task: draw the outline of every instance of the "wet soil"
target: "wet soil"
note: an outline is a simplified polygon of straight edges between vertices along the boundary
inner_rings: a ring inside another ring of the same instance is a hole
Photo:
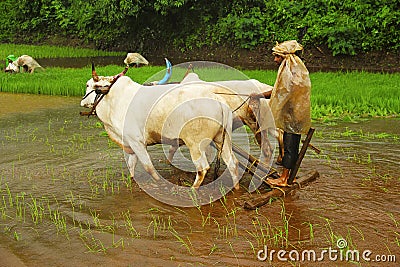
[[[236,200],[248,194],[243,186],[239,191],[229,192],[223,199],[201,207],[180,208],[164,204],[149,196],[129,177],[122,151],[107,138],[96,118],[79,117],[79,98],[49,97],[0,93],[2,104],[0,119],[0,266],[232,266],[288,266],[288,262],[280,261],[275,254],[271,262],[257,260],[257,253],[267,245],[269,250],[314,250],[318,253],[327,248],[337,249],[336,239],[345,238],[349,249],[362,251],[371,250],[373,255],[396,255],[400,258],[400,197],[399,157],[400,143],[400,119],[376,119],[355,123],[342,123],[335,125],[314,125],[316,132],[311,143],[323,151],[320,155],[308,151],[301,168],[300,176],[315,168],[322,175],[318,180],[284,199],[278,199],[256,211],[244,210]],[[151,146],[149,151],[156,168],[164,177],[192,182],[195,174],[166,165],[164,154],[160,146]],[[354,262],[325,259],[321,261],[292,262],[293,265],[317,266],[326,265],[354,266]],[[360,259],[361,266],[375,266],[376,262],[369,262]],[[147,175],[138,163],[137,176]],[[32,108],[23,112],[17,107],[23,104]],[[381,266],[394,266],[392,261]]]

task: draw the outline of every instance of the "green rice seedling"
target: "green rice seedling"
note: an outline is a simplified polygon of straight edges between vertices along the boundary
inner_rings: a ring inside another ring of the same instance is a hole
[[[229,241],[226,242],[228,243],[231,250],[235,258],[238,265],[239,267],[239,260],[234,250],[231,242]]]
[[[125,169],[121,166],[121,177],[120,179],[127,189],[132,192],[133,188],[133,184],[132,180],[133,180],[129,175],[125,175],[123,170]]]
[[[122,215],[124,219],[125,224],[124,225],[130,237],[131,236],[133,238],[140,238],[140,234],[135,228],[133,225],[131,217],[130,212],[128,209],[127,211],[122,213]]]
[[[223,201],[225,204],[227,200],[226,197],[227,192],[225,186],[222,184],[220,184],[219,189],[220,193],[221,191],[222,199],[221,197],[220,202],[224,205],[221,200],[223,200]]]
[[[25,222],[26,207],[25,206],[25,192],[21,192],[20,194],[16,194],[15,200],[16,210],[16,218]]]
[[[396,220],[396,218],[395,218],[393,213],[389,212],[388,215],[393,222],[396,229],[394,232],[395,235],[394,242],[399,248],[400,246],[400,221]]]
[[[200,211],[202,211],[198,208],[200,208],[200,206],[199,202],[197,198],[197,191],[196,189],[191,187],[190,190],[188,190],[189,197],[191,198],[193,206],[197,207]]]
[[[254,245],[253,243],[248,236],[244,236],[244,239],[245,237],[247,243],[249,244],[251,249],[252,249],[254,255],[256,256],[258,251],[258,250]],[[249,235],[251,233],[246,230],[246,231]]]
[[[94,237],[91,229],[83,230],[83,228],[81,227],[79,232],[79,236],[86,248],[87,248],[89,252],[96,253],[106,253],[107,249],[103,243],[100,239]]]
[[[219,250],[218,246],[214,243],[212,247],[211,246],[210,251],[209,255],[210,255]]]
[[[31,216],[33,223],[37,225],[40,222],[42,222],[44,215],[44,210],[43,203],[39,200],[31,195],[30,196],[31,203],[28,203],[28,205],[30,209]]]
[[[121,247],[123,251],[125,249],[125,245],[124,238],[119,238],[116,242],[115,238],[115,234],[113,231],[112,236],[112,247],[115,248]]]
[[[400,228],[400,221],[397,221],[393,214],[394,213],[389,212],[388,215],[392,221],[393,221],[396,228]]]
[[[94,210],[90,209],[89,211],[92,217],[93,223],[95,227],[101,229],[102,227],[102,225],[99,218],[99,215],[96,210]]]
[[[394,242],[399,248],[400,246],[400,232],[399,231],[395,231],[397,232],[394,232],[396,236]]]
[[[15,240],[18,241],[19,241],[21,237],[19,233],[15,230],[13,234]]]
[[[5,200],[5,196],[3,194],[2,198],[3,202],[2,200],[2,206],[0,207],[1,217],[4,221],[5,220],[10,217],[8,216],[6,210],[7,212],[7,205]]]
[[[310,222],[305,222],[302,224],[308,225],[309,229],[310,243],[313,243],[315,235],[314,237],[314,225]]]
[[[376,168],[372,168],[373,172],[373,176],[374,175],[380,179],[384,182],[386,183],[391,180],[395,178],[392,175],[388,174],[381,174],[378,172],[377,172]]]
[[[195,206],[199,212],[202,219],[202,227],[203,227],[208,223],[206,222],[210,223],[211,216],[210,211],[207,216],[206,215],[205,217],[203,213],[200,205],[196,205],[198,206]]]
[[[344,239],[342,235],[334,233],[334,232],[331,225],[332,220],[331,220],[327,218],[323,218],[325,221],[325,227],[328,231],[328,234],[327,239],[330,244],[330,247],[335,248],[337,248],[338,242],[338,240],[345,240],[346,242],[349,240],[345,239],[348,238],[351,243],[352,241],[351,237],[348,231],[348,234]],[[340,248],[341,250],[345,249],[349,249],[348,248],[347,244],[346,247]]]
[[[12,195],[9,187],[7,183],[5,185],[7,194],[8,196],[8,205],[11,209],[13,207],[14,203]],[[14,178],[14,164],[13,167],[13,175],[12,175]]]
[[[255,211],[256,215],[252,220],[252,224],[254,228],[254,230],[252,231],[246,230],[247,233],[257,241],[257,247],[260,247],[267,243],[270,238],[269,236],[269,232],[270,231],[266,232],[269,228],[263,227],[265,224],[260,221],[260,215],[258,211],[258,210]],[[270,225],[269,219],[268,221],[267,219],[268,225]]]
[[[50,219],[53,223],[56,228],[57,232],[57,233],[61,233],[65,235],[68,240],[69,240],[69,236],[68,232],[67,227],[66,217],[61,214],[58,208],[57,209],[50,211],[49,215]]]
[[[178,232],[174,229],[172,220],[170,215],[168,218],[168,231],[176,238],[178,243],[180,243],[182,247],[186,248],[190,255],[193,255],[192,249],[192,244],[188,236],[186,236],[186,240],[180,236]]]
[[[163,218],[158,215],[151,214],[152,218],[152,219],[147,228],[147,232],[149,233],[149,229],[152,228],[152,235],[155,240],[157,236],[159,231],[163,231],[163,230],[167,229],[167,225]]]
[[[156,238],[158,233],[161,231],[165,231],[167,228],[167,223],[159,214],[155,214],[153,213],[158,213],[161,211],[157,208],[151,208],[146,211],[151,215],[151,220],[147,228],[147,234],[149,234],[149,231],[151,227],[152,229],[152,234],[154,239]]]
[[[289,225],[290,217],[286,213],[284,208],[284,204],[282,204],[281,211],[281,215],[282,225],[274,225],[270,222],[268,218],[261,214],[260,214],[258,210],[255,211],[255,215],[252,221],[253,226],[253,230],[245,230],[251,237],[257,241],[257,247],[261,247],[267,244],[280,247],[287,248],[291,245],[292,246],[294,245],[289,243],[289,235],[290,223]],[[252,245],[250,246],[254,247],[253,241],[247,242]]]

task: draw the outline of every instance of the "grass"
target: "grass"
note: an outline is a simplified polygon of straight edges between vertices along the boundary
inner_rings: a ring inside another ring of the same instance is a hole
[[[31,45],[11,44],[0,44],[0,59],[3,60],[9,55],[12,54],[16,56],[20,56],[25,54],[33,57],[34,58],[49,58],[72,57],[82,57],[105,56],[118,56],[125,55],[125,52],[117,52],[97,50],[92,49],[71,47],[42,45],[42,46]]]
[[[319,72],[310,74],[312,85],[312,118],[327,121],[337,118],[344,120],[350,120],[361,117],[375,117],[398,116],[400,112],[400,73],[393,74],[358,72],[340,72],[330,73]],[[80,69],[49,68],[46,72],[31,75],[7,75],[3,72],[0,76],[0,91],[5,92],[74,96],[82,96],[85,89],[85,83],[90,77],[90,67]],[[0,44],[0,58],[4,58],[9,54],[29,54],[35,58],[54,57],[79,57],[123,55],[123,52],[114,52],[68,47]],[[277,71],[249,70],[243,70],[242,73],[233,69],[216,70],[212,68],[196,68],[195,71],[206,80],[243,79],[247,76],[272,85],[275,81]],[[156,75],[153,80],[162,79],[164,66],[154,66],[137,69],[132,69],[127,73],[132,79],[140,83],[144,82],[151,76]],[[123,67],[111,65],[98,69],[99,75],[115,75],[121,71]],[[183,76],[185,69],[174,69],[172,80],[179,81]]]
[[[311,73],[312,87],[311,101],[312,105],[312,119],[324,122],[329,122],[335,119],[347,121],[357,120],[361,118],[399,116],[400,112],[400,74],[381,74],[361,72],[333,73],[319,73]],[[5,73],[0,73],[0,91],[4,92],[72,96],[83,96],[86,89],[86,83],[91,77],[91,70],[88,65],[86,68],[77,69],[65,68],[47,68],[46,71],[38,72],[33,75],[27,74],[10,75]],[[149,78],[153,81],[161,78],[164,72],[164,66],[150,66],[137,69],[131,68],[126,75],[139,83],[145,83]],[[242,72],[249,77],[257,79],[264,83],[273,84],[276,75],[276,71],[254,71],[248,70]],[[98,74],[107,76],[114,75],[122,71],[123,66],[111,65],[97,68]],[[212,69],[197,70],[201,76],[211,80],[217,79]],[[184,68],[175,70],[172,80],[178,81],[184,76]],[[226,70],[227,79],[231,77],[244,78],[238,76],[234,70]],[[223,74],[218,77],[222,79]]]

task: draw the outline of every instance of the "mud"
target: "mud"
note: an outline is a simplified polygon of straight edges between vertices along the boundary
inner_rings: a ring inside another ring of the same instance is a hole
[[[322,150],[320,156],[309,150],[300,169],[300,176],[315,168],[322,175],[318,180],[283,200],[279,199],[255,211],[248,211],[239,206],[236,200],[248,194],[245,189],[228,193],[225,198],[202,207],[180,208],[161,203],[147,195],[129,176],[121,149],[108,140],[96,118],[79,117],[79,98],[49,97],[1,93],[0,141],[0,266],[250,266],[288,266],[288,262],[280,261],[275,253],[271,262],[257,260],[257,253],[267,245],[269,250],[314,250],[318,253],[327,248],[337,249],[336,241],[343,237],[351,250],[371,250],[373,255],[396,255],[400,261],[400,178],[398,173],[400,158],[400,119],[374,119],[356,123],[340,123],[336,125],[314,124],[316,132],[311,143]],[[190,184],[194,179],[195,173],[184,172],[165,163],[165,157],[160,146],[151,146],[149,151],[156,168],[164,177]],[[326,256],[323,261],[291,262],[295,266],[317,266],[326,265],[354,266],[354,262],[337,259],[333,261]],[[377,263],[360,259],[361,266],[373,266]],[[143,168],[138,163],[137,176],[145,175]],[[381,266],[393,266],[396,264],[387,262]]]
[[[99,56],[97,57],[85,57],[71,58],[67,57],[63,58],[46,58],[40,59],[40,63],[44,68],[51,67],[74,68],[81,68],[89,66],[93,63],[97,66],[103,66],[112,64],[119,65],[123,65],[123,61],[126,56]]]

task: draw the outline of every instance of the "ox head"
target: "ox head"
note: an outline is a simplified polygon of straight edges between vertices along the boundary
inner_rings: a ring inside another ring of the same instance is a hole
[[[103,95],[107,94],[110,90],[112,86],[120,77],[125,75],[128,69],[128,66],[120,73],[114,76],[99,76],[96,72],[94,64],[92,64],[92,77],[86,84],[86,92],[81,102],[81,106],[91,108],[95,105],[96,99],[98,99],[98,96],[103,94]]]

